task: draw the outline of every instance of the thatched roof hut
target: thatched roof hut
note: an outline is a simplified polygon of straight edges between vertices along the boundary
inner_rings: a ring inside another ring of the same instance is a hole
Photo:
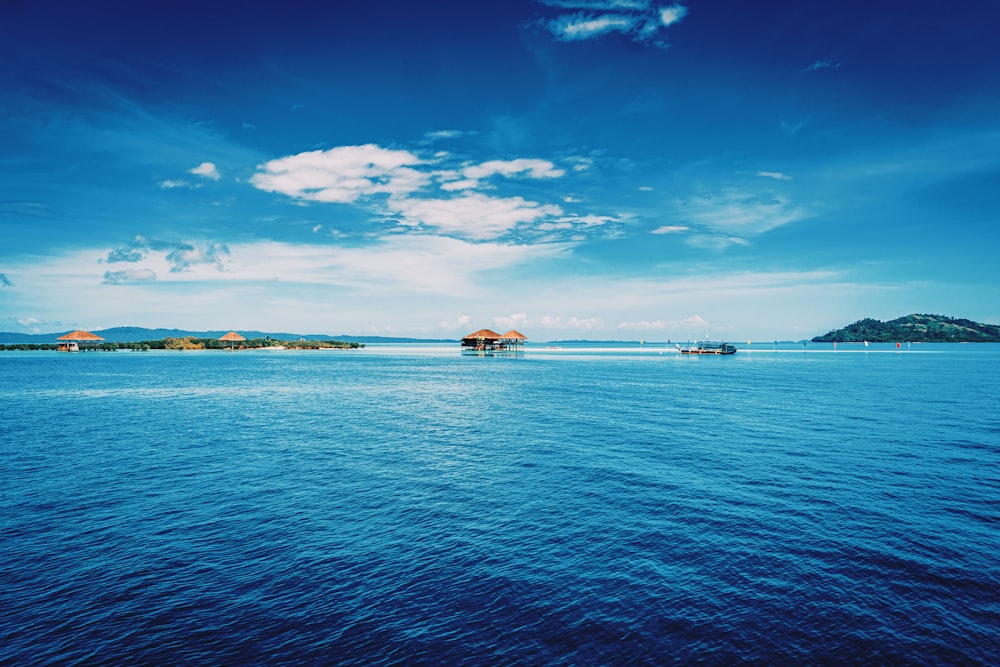
[[[93,348],[97,347],[105,339],[90,332],[82,330],[76,330],[56,339],[60,342],[59,351],[79,351],[80,349]]]
[[[220,341],[227,342],[231,342],[231,349],[235,349],[237,342],[241,343],[246,341],[246,338],[234,331],[231,331],[219,338]]]
[[[479,350],[492,349],[500,338],[500,334],[490,329],[481,329],[463,337],[461,343],[462,347],[471,347]]]
[[[516,348],[523,345],[527,338],[526,336],[516,330],[512,329],[500,336],[499,343],[501,347],[511,347]]]

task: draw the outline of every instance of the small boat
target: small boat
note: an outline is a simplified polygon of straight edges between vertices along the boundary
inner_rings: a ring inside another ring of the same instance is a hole
[[[682,354],[695,354],[726,355],[733,354],[738,350],[734,345],[724,342],[711,341],[705,340],[683,347],[677,344],[677,350]]]

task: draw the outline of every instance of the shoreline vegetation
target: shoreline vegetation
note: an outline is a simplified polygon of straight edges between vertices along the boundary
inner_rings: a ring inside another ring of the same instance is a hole
[[[912,314],[886,322],[870,318],[859,320],[845,327],[811,339],[812,343],[855,342],[871,342],[875,343],[904,342],[920,343],[925,342],[1000,342],[1000,326],[974,322],[970,320],[925,314]]]
[[[365,343],[351,342],[335,340],[279,340],[268,337],[248,339],[240,342],[235,348],[232,343],[213,338],[188,337],[168,337],[164,339],[128,342],[103,342],[90,348],[96,351],[107,351],[128,350],[137,351],[160,350],[237,350],[282,349],[297,350],[360,349],[365,347]],[[26,351],[49,350],[58,351],[61,346],[57,343],[16,343],[12,344],[0,344],[0,351]]]

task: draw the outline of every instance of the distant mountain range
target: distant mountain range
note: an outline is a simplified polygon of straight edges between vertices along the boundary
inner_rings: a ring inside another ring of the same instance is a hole
[[[978,323],[965,319],[958,319],[938,315],[920,314],[912,314],[886,322],[868,318],[860,320],[843,328],[831,331],[824,335],[812,338],[813,342],[1000,342],[1000,326]]]
[[[124,343],[159,340],[170,337],[177,338],[192,336],[196,338],[218,338],[229,331],[191,331],[175,329],[152,329],[136,327],[116,327],[92,332],[109,342]],[[304,334],[281,332],[241,331],[237,332],[249,339],[269,337],[278,340],[328,340],[333,339],[346,342],[371,343],[401,343],[420,342],[424,343],[435,342],[447,343],[458,342],[457,339],[424,339],[395,337],[312,334]],[[8,344],[55,343],[57,338],[70,331],[44,334],[28,334],[12,332],[0,332],[0,344]]]

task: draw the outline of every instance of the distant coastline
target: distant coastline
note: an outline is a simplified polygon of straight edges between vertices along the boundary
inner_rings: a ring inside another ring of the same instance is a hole
[[[844,327],[810,339],[790,340],[776,340],[775,343],[812,343],[961,342],[1000,342],[1000,326],[980,323],[965,319],[937,315],[913,314],[885,322],[870,318],[864,318]],[[241,331],[246,340],[244,348],[266,348],[282,347],[295,349],[338,348],[357,348],[372,344],[458,344],[459,338],[430,338],[313,334],[303,334],[283,332]],[[144,344],[150,349],[220,349],[225,346],[216,343],[225,331],[193,331],[177,329],[130,327],[115,327],[92,332],[104,339],[104,349],[133,349]],[[69,332],[34,334],[14,332],[0,332],[0,349],[57,349],[56,339]],[[567,339],[563,340],[539,341],[540,344],[649,345],[671,344],[671,340],[603,340]]]
[[[107,341],[119,344],[158,341],[173,338],[217,339],[225,334],[227,330],[211,331],[194,331],[161,328],[153,329],[138,327],[115,327],[92,331]],[[248,340],[267,339],[285,341],[319,341],[334,340],[346,343],[373,344],[386,343],[426,343],[430,342],[457,343],[459,339],[424,339],[397,337],[314,334],[302,334],[285,332],[241,331],[239,332]],[[44,344],[55,343],[56,339],[69,331],[40,334],[31,334],[12,332],[0,332],[0,345],[35,344]]]
[[[87,348],[94,351],[116,351],[121,350],[144,351],[155,350],[260,350],[264,349],[283,350],[326,350],[330,349],[347,350],[364,348],[367,344],[330,339],[312,339],[282,340],[268,337],[245,339],[235,344],[216,337],[200,338],[193,336],[185,337],[169,337],[162,339],[122,342],[106,340]],[[59,343],[0,343],[0,351],[43,351],[54,350],[66,351],[65,346]]]

